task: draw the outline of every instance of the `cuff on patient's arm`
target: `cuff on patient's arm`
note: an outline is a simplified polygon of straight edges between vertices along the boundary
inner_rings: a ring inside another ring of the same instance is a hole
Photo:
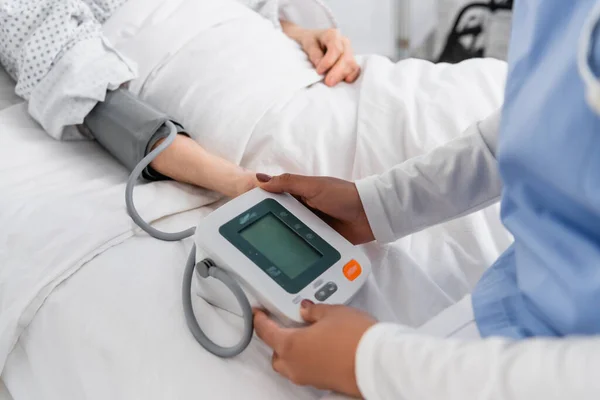
[[[54,138],[60,140],[79,140],[84,138],[76,128],[94,108],[100,99],[104,98],[108,90],[113,90],[136,77],[135,65],[113,49],[102,36],[78,41],[56,62],[31,92],[28,104],[29,114]]]
[[[386,344],[389,344],[389,339],[394,338],[401,334],[414,333],[413,329],[396,324],[388,323],[380,323],[373,326],[364,334],[359,343],[355,358],[355,374],[358,387],[363,397],[370,400],[385,399],[390,390],[385,383],[386,380],[393,379],[396,372],[385,365],[384,353],[392,349],[386,349]]]
[[[94,138],[110,153],[127,168],[131,171],[160,139],[166,138],[170,132],[165,122],[172,121],[168,116],[140,100],[136,96],[124,89],[119,89],[108,93],[105,100],[96,106],[84,121],[85,127]],[[148,167],[143,173],[143,178],[150,180],[162,180],[168,178]],[[173,121],[181,134],[182,126]]]
[[[355,182],[363,206],[370,226],[376,240],[380,243],[390,243],[397,239],[392,227],[390,219],[385,210],[385,205],[377,187],[378,176],[372,176]]]
[[[169,136],[170,132],[170,128],[164,123],[156,132],[151,138],[146,147],[145,155],[151,152],[153,148],[160,140],[165,139]],[[168,180],[172,179],[155,170],[149,165],[142,173],[143,178],[150,181]],[[183,135],[190,137],[183,129],[181,125],[175,121],[171,120],[171,122],[175,125],[178,134]]]

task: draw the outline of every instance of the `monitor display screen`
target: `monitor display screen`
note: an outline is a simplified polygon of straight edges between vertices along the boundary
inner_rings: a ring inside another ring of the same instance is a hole
[[[243,229],[239,234],[259,252],[263,254],[268,260],[284,274],[291,279],[298,277],[324,256],[289,227],[281,220],[271,213],[264,214],[264,216]]]

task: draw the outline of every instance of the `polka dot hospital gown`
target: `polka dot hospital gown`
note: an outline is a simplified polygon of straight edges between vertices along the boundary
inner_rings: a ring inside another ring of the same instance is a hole
[[[135,77],[135,67],[110,47],[102,35],[101,26],[126,0],[0,0],[0,62],[16,82],[16,93],[28,101],[29,112],[55,139],[80,139],[81,135],[74,126],[81,123],[84,118],[104,95],[107,89],[112,90]],[[279,26],[278,16],[279,0],[239,0]]]

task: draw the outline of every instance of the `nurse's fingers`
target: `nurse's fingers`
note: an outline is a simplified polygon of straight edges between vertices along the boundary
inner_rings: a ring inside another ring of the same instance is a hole
[[[318,322],[319,320],[323,319],[332,308],[334,306],[323,304],[315,304],[311,302],[302,302],[301,315],[305,322],[312,323]]]
[[[282,357],[277,353],[275,351],[272,357],[272,369],[279,374],[284,377],[291,380],[290,371],[290,367],[289,363],[286,362],[283,357]]]
[[[277,353],[278,352],[274,352],[272,358],[272,367],[274,371],[280,374],[284,373],[283,363],[284,364],[282,360]]]
[[[321,180],[317,177],[311,177],[286,173],[278,176],[272,177],[262,176],[265,175],[260,173],[261,177],[256,176],[260,183],[260,187],[268,192],[277,193],[288,193],[295,196],[298,196],[302,199],[310,199],[317,195],[321,189]]]
[[[254,315],[254,327],[257,335],[260,339],[277,353],[281,350],[286,336],[286,330],[280,327],[276,322],[272,320],[263,312],[259,310],[255,310]]]

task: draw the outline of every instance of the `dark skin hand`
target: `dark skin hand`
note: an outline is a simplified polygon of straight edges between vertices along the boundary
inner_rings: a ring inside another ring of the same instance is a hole
[[[282,328],[261,310],[255,310],[254,322],[257,335],[273,350],[272,365],[274,370],[297,385],[314,387],[318,389],[333,391],[354,397],[361,397],[355,375],[355,356],[360,340],[364,333],[377,322],[370,316],[350,307],[319,304],[315,305],[306,300],[302,302],[301,315],[309,325],[304,328]]]
[[[254,322],[257,335],[273,349],[272,365],[275,371],[299,385],[310,386],[320,389],[333,391],[355,397],[361,397],[355,374],[355,356],[361,339],[367,330],[377,322],[372,317],[356,309],[339,305],[314,304],[307,300],[303,300],[301,308],[301,316],[307,323],[307,327],[297,328],[284,328],[269,318],[266,313],[255,309]],[[286,174],[274,177],[261,174],[257,174],[258,185],[264,190],[275,193],[287,192],[296,197],[352,243],[359,244],[373,241],[374,237],[357,189],[354,183],[339,179],[324,177],[310,177]]]
[[[325,177],[314,177],[286,174],[273,177],[263,174],[257,174],[257,179],[261,188],[272,193],[281,193],[286,192],[294,196],[315,212],[320,217],[349,241],[355,245],[367,243],[375,240],[357,189],[354,183],[335,178]]]

